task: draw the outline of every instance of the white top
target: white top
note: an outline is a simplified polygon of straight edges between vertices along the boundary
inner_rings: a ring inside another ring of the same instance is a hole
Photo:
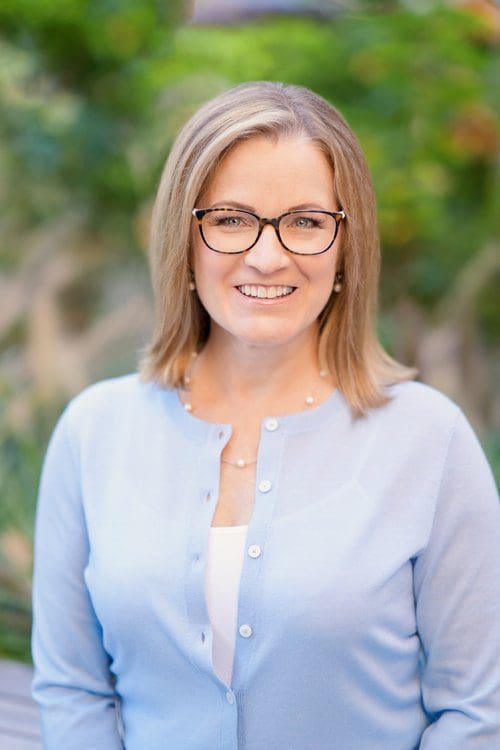
[[[226,685],[231,686],[236,633],[238,596],[245,544],[248,528],[248,525],[210,528],[205,577],[205,586],[207,607],[213,633],[212,655],[215,672]]]

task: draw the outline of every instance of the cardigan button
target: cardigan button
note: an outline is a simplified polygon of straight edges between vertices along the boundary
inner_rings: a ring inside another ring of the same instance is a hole
[[[266,430],[270,431],[274,431],[278,428],[279,424],[277,419],[273,418],[268,418],[270,419],[266,420],[265,425]]]
[[[268,493],[272,486],[272,483],[268,480],[263,480],[259,482],[258,487],[259,491],[263,493]]]
[[[240,626],[239,631],[240,635],[245,638],[249,638],[252,634],[252,630],[251,626],[247,624],[244,624]]]
[[[253,558],[258,558],[261,554],[261,549],[259,545],[250,545],[248,549],[248,555]]]
[[[227,691],[225,695],[226,697],[227,702],[231,704],[234,704],[235,700],[234,695],[229,691]]]

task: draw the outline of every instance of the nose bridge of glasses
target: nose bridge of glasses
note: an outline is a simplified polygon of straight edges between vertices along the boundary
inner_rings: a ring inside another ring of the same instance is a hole
[[[282,242],[279,231],[279,226],[280,218],[270,218],[272,219],[264,218],[259,217],[258,222],[259,220],[259,226],[258,238],[259,240],[264,230],[267,225],[273,226],[276,237],[282,245]]]
[[[258,221],[258,234],[250,248],[250,252],[245,262],[252,265],[256,264],[262,269],[264,267],[268,268],[278,263],[281,265],[284,262],[283,255],[287,255],[278,230],[279,219],[274,218],[270,219],[255,216]],[[270,227],[271,236],[265,237],[264,229],[268,223],[274,229],[273,233]]]
[[[258,218],[259,224],[262,228],[267,224],[273,225],[272,226],[276,229],[278,229],[279,223],[280,218],[270,218],[272,219],[264,218]]]

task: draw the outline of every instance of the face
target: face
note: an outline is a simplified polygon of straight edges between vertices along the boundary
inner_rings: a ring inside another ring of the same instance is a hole
[[[238,254],[223,254],[215,252],[205,245],[193,217],[192,243],[193,251],[192,261],[197,292],[211,319],[211,336],[216,335],[233,344],[238,342],[252,346],[268,347],[317,336],[317,318],[331,296],[342,232],[340,227],[334,244],[325,253],[309,256],[292,254],[281,245],[272,225],[265,226],[257,243],[248,251]],[[275,141],[260,136],[237,144],[224,158],[205,192],[198,199],[196,208],[234,207],[244,208],[262,217],[273,218],[297,207],[332,211],[340,210],[334,193],[332,168],[322,151],[313,143],[305,138],[281,138]],[[266,298],[246,296],[240,287],[263,287]],[[284,291],[283,287],[294,288],[288,295],[267,297]]]

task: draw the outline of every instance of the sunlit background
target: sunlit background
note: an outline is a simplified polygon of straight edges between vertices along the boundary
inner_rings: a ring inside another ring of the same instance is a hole
[[[0,17],[0,655],[29,661],[30,591],[34,507],[42,457],[56,419],[67,400],[91,382],[135,370],[138,352],[148,335],[152,317],[152,302],[147,265],[148,220],[160,171],[178,128],[202,102],[233,84],[256,78],[304,84],[336,104],[358,135],[368,159],[377,192],[383,252],[380,333],[387,348],[402,362],[418,365],[421,379],[445,392],[461,406],[476,430],[499,478],[500,469],[500,349],[498,340],[500,256],[495,239],[500,213],[498,185],[498,71],[499,8],[492,2],[437,3],[421,1],[351,2],[283,0],[206,0],[183,4],[162,0],[1,0]]]

